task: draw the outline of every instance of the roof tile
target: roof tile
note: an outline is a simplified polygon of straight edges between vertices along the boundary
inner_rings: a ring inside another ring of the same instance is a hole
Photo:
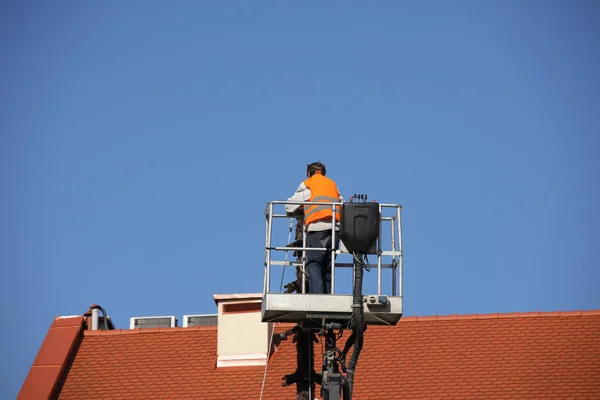
[[[582,311],[580,310],[578,311],[573,311],[565,312],[561,312],[561,316],[565,317],[570,316],[580,316],[582,315]]]
[[[56,317],[52,323],[52,327],[71,327],[75,326],[76,327],[80,325],[82,320],[82,316],[68,316],[64,317]]]
[[[588,310],[586,311],[582,311],[582,315],[587,316],[595,316],[600,315],[600,310]]]
[[[477,319],[478,314],[466,314],[464,315],[459,315],[458,318],[459,320],[472,319]]]
[[[515,318],[519,317],[519,313],[517,312],[513,313],[503,313],[498,315],[498,318]]]

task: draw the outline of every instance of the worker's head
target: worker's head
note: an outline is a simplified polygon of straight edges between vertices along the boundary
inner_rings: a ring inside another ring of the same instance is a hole
[[[326,169],[325,165],[318,161],[307,165],[307,176],[308,178],[312,177],[318,170],[324,177],[326,174]]]

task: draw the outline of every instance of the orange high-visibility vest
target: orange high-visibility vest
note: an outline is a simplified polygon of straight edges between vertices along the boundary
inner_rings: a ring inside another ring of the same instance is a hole
[[[305,180],[304,184],[311,192],[310,202],[340,202],[340,196],[336,183],[332,180],[324,176],[320,172],[316,172],[312,177]],[[306,225],[309,225],[310,223],[322,220],[331,220],[332,214],[332,205],[304,205],[304,220]],[[336,208],[336,221],[340,221],[340,208],[339,204]]]

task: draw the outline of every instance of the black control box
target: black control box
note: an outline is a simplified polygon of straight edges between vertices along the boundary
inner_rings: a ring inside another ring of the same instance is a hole
[[[365,254],[371,254],[377,241],[380,229],[381,217],[379,209],[379,203],[375,202],[368,203],[364,202],[362,203],[346,202],[341,206],[340,235],[340,239],[348,251],[352,253]]]

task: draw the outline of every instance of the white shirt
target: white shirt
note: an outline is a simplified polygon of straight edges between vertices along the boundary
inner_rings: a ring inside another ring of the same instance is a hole
[[[305,185],[302,181],[295,192],[287,201],[310,201],[311,195],[311,191]],[[311,232],[316,231],[320,231],[329,229],[333,228],[331,222],[325,221],[317,221],[308,225],[307,230]],[[287,214],[292,214],[296,212],[301,205],[285,204],[285,210]],[[336,222],[336,230],[339,230],[339,224],[340,223]],[[343,198],[340,193],[340,201],[344,202]]]

